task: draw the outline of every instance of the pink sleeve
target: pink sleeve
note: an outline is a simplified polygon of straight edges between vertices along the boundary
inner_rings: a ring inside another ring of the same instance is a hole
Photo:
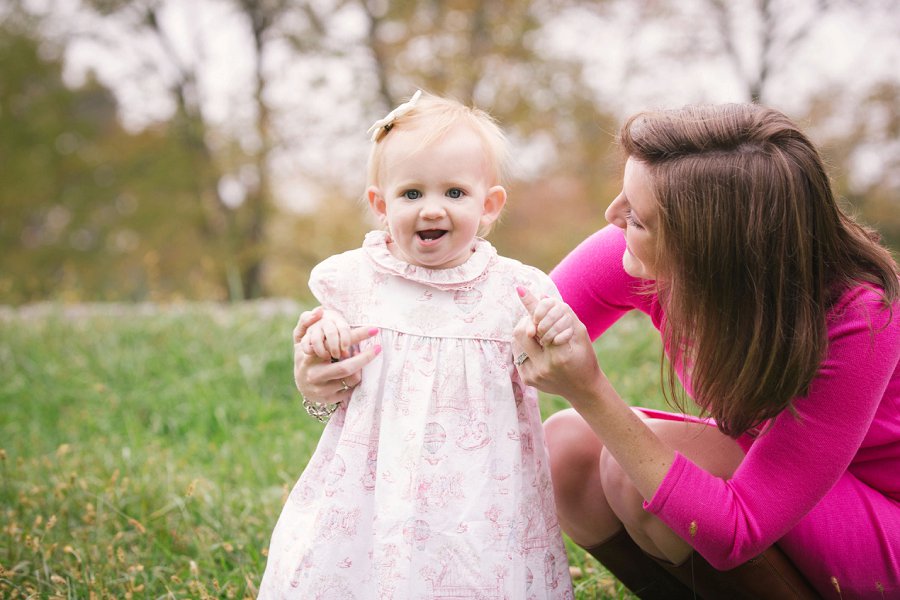
[[[849,293],[829,323],[829,346],[827,356],[812,384],[808,397],[795,399],[796,417],[785,410],[751,447],[743,462],[730,480],[725,481],[708,474],[679,454],[657,492],[644,508],[658,516],[718,569],[730,569],[757,555],[787,533],[831,488],[845,472],[861,445],[900,358],[900,306],[895,304],[891,323],[889,310],[883,310],[877,293],[859,288]]]
[[[609,224],[579,244],[550,274],[564,301],[571,306],[579,318],[586,326],[591,339],[595,339],[624,314],[635,308],[650,314],[655,325],[659,327],[659,311],[655,309],[654,297],[641,293],[642,282],[626,273],[622,266],[622,257],[626,246],[622,229]]]

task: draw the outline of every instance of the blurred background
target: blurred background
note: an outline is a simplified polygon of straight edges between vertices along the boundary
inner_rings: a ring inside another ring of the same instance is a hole
[[[889,246],[900,249],[900,1],[879,0],[0,0],[0,305],[36,302],[235,300],[274,296],[308,300],[306,281],[311,266],[330,254],[356,247],[372,224],[362,203],[368,126],[420,87],[478,105],[496,116],[513,142],[516,162],[507,211],[490,238],[502,253],[547,270],[587,234],[604,225],[603,210],[618,192],[622,166],[613,138],[622,119],[640,109],[697,102],[756,101],[782,109],[801,124],[825,152],[837,190],[857,217],[880,230]]]

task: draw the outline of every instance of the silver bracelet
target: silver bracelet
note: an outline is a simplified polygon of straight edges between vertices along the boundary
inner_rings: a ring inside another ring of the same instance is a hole
[[[307,414],[322,423],[327,423],[331,415],[336,411],[339,406],[339,403],[329,404],[324,404],[309,401],[306,397],[301,394],[302,404]]]

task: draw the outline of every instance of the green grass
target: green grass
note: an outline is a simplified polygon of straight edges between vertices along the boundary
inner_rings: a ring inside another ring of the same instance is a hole
[[[0,311],[0,598],[253,598],[265,563],[265,548],[284,499],[316,445],[322,426],[303,414],[292,381],[290,332],[301,308],[290,304],[194,305],[158,310],[148,307],[102,307],[77,314],[57,308]],[[603,368],[625,398],[650,406],[663,406],[659,389],[659,341],[646,319],[627,317],[596,344]],[[571,564],[584,574],[575,580],[577,599],[631,597],[598,564],[567,540]],[[567,406],[560,398],[544,398],[544,415]]]

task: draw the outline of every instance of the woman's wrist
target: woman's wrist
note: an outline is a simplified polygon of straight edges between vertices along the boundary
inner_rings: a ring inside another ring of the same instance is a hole
[[[590,380],[573,392],[567,399],[576,411],[583,414],[587,413],[602,412],[608,409],[611,402],[622,400],[603,372],[598,367],[597,371]]]

